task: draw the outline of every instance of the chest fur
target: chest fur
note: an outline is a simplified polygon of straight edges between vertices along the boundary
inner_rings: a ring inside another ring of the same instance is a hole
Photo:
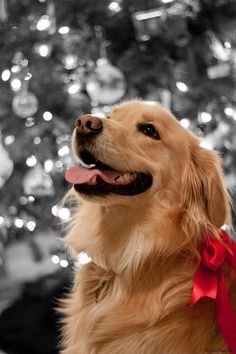
[[[162,348],[166,348],[166,352],[176,354],[185,352],[190,354],[194,353],[193,348],[197,348],[197,352],[204,352],[217,337],[219,342],[217,346],[225,346],[219,335],[214,313],[214,304],[204,300],[198,307],[190,308],[189,304],[192,284],[185,274],[185,281],[171,279],[166,283],[161,282],[159,286],[154,282],[152,287],[131,289],[128,283],[120,276],[105,271],[91,263],[82,268],[76,275],[74,290],[68,300],[66,307],[67,323],[65,327],[67,354],[107,353],[152,354],[164,353]]]

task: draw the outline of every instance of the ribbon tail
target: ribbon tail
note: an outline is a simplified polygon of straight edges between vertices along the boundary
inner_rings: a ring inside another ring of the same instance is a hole
[[[236,314],[233,309],[228,295],[223,275],[220,273],[216,303],[217,317],[221,332],[226,342],[231,353],[236,354]]]
[[[218,281],[218,274],[210,269],[206,267],[202,264],[201,263],[195,273],[194,279],[194,283],[192,293],[191,305],[193,305],[199,300],[204,297],[208,297],[213,299],[215,300],[217,295]]]

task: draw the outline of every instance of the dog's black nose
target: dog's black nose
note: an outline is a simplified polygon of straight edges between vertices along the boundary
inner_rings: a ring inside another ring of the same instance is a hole
[[[101,132],[103,128],[103,125],[101,121],[98,117],[87,114],[88,115],[83,115],[79,117],[76,121],[75,125],[77,134],[82,135],[93,135],[97,134]]]

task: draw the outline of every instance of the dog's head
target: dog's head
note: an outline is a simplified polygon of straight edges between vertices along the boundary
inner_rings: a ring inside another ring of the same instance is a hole
[[[90,115],[85,115],[77,119],[72,139],[73,150],[85,166],[74,166],[67,171],[67,180],[73,184],[76,195],[85,200],[108,205],[117,204],[125,204],[135,208],[142,208],[159,205],[161,207],[179,211],[179,215],[184,215],[183,220],[188,220],[187,224],[196,222],[198,224],[207,225],[211,224],[218,228],[230,218],[229,198],[223,178],[220,160],[215,152],[201,148],[197,137],[183,128],[171,113],[159,105],[152,105],[139,101],[131,101],[120,105],[113,109],[107,118],[100,118]]]

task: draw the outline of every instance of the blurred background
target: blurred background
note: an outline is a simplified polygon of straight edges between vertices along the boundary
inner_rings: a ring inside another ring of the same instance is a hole
[[[71,286],[71,266],[74,262],[67,254],[58,236],[63,236],[62,222],[70,217],[69,207],[60,207],[59,202],[69,187],[64,179],[65,169],[74,162],[70,149],[70,137],[76,117],[84,113],[108,113],[113,105],[124,99],[141,98],[151,102],[157,101],[170,108],[185,128],[193,131],[202,139],[202,146],[217,149],[223,158],[226,178],[233,200],[236,199],[236,0],[24,0],[0,0],[0,353],[45,354],[58,353],[60,345],[59,318],[54,309],[58,303],[57,299],[65,295]],[[75,260],[77,265],[89,261],[84,253]]]

